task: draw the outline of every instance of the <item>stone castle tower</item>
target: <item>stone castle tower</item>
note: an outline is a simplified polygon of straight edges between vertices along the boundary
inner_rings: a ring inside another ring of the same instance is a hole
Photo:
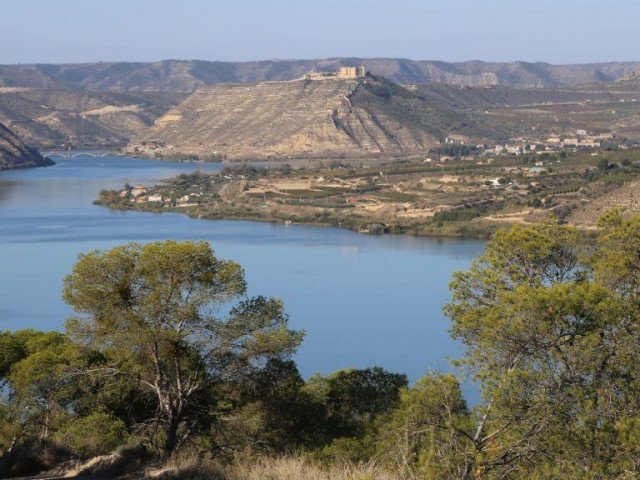
[[[365,66],[357,66],[359,67],[351,66],[345,67],[340,67],[338,74],[338,78],[362,78],[366,76],[366,70]]]

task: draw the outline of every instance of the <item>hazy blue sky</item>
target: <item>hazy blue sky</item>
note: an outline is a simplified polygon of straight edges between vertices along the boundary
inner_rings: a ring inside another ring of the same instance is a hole
[[[166,59],[247,60],[278,58],[310,58],[340,56],[391,57],[455,61],[477,59],[492,61],[526,60],[559,63],[577,63],[613,60],[640,60],[640,0],[272,0],[0,0],[0,63],[73,62],[120,60],[141,61]]]

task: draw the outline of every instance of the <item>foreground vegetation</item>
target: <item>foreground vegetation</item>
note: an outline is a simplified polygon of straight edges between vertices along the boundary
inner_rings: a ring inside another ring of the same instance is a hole
[[[474,237],[487,238],[498,229],[511,224],[528,224],[544,221],[551,216],[588,232],[595,229],[598,217],[614,206],[626,206],[630,212],[640,213],[636,186],[640,178],[640,150],[629,149],[595,153],[590,151],[546,153],[483,159],[455,159],[443,162],[399,161],[370,166],[364,165],[354,166],[337,161],[294,169],[287,165],[267,169],[246,164],[228,166],[220,173],[197,173],[175,177],[142,193],[128,185],[120,191],[102,191],[96,203],[112,208],[151,211],[181,211],[195,218],[214,219],[239,219],[334,226],[363,232]]]
[[[207,243],[160,242],[147,245],[130,244],[81,256],[65,283],[64,297],[77,313],[67,321],[65,332],[14,331],[0,334],[0,378],[3,384],[0,411],[0,475],[15,475],[115,452],[76,469],[76,474],[106,474],[100,467],[108,464],[110,475],[163,478],[260,479],[326,478],[347,479],[632,479],[640,475],[640,372],[636,364],[640,351],[640,217],[625,218],[615,210],[600,219],[596,247],[585,247],[576,229],[553,222],[498,231],[468,271],[457,273],[451,283],[452,299],[445,307],[453,336],[465,345],[465,354],[455,362],[462,372],[470,372],[483,394],[479,405],[467,406],[455,375],[430,372],[410,387],[405,376],[378,368],[344,371],[303,381],[291,359],[304,334],[290,328],[281,301],[260,296],[247,298],[243,270],[234,262],[216,258]]]

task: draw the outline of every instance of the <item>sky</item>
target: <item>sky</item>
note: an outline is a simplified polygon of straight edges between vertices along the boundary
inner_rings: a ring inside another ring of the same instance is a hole
[[[396,57],[427,60],[543,61],[553,63],[579,63],[640,60],[640,0],[225,0],[0,0],[0,64],[29,63],[67,63],[109,61],[155,61],[165,59],[192,59],[234,61],[355,56],[362,57]]]

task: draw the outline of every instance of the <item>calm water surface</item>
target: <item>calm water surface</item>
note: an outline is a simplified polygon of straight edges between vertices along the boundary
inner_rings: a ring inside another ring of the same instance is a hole
[[[204,239],[210,241],[217,255],[237,261],[245,267],[251,292],[283,298],[294,328],[305,328],[307,336],[296,358],[304,377],[318,371],[326,373],[342,368],[380,365],[392,370],[407,373],[413,381],[430,369],[449,370],[447,359],[460,354],[460,347],[448,337],[448,323],[441,313],[441,307],[449,298],[447,286],[452,272],[466,268],[471,260],[483,250],[484,242],[423,239],[399,236],[366,236],[344,230],[236,221],[199,221],[181,215],[113,211],[91,204],[102,188],[120,188],[125,182],[151,185],[154,181],[198,168],[210,170],[222,168],[218,165],[179,164],[119,157],[57,159],[57,166],[0,173],[0,330],[21,328],[60,329],[71,310],[61,301],[62,280],[70,270],[78,254],[93,249],[104,249],[129,241],[145,242],[164,239]]]

